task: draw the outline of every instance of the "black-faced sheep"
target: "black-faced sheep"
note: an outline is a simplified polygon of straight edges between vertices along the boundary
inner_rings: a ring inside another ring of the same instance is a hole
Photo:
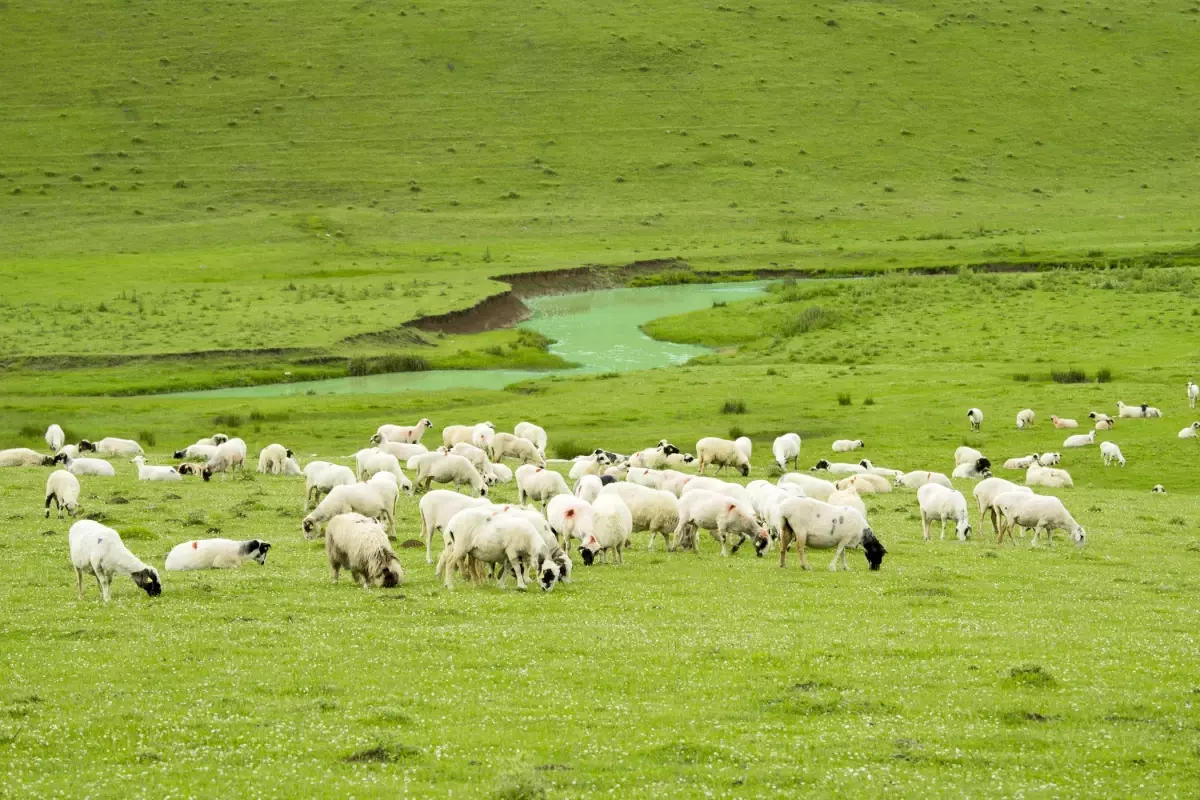
[[[109,602],[111,581],[114,575],[126,574],[151,597],[160,596],[162,589],[157,570],[141,561],[125,547],[118,532],[92,520],[81,520],[74,523],[69,532],[70,557],[77,576],[78,599],[83,600],[83,580],[85,572],[93,574],[98,582],[103,602]]]

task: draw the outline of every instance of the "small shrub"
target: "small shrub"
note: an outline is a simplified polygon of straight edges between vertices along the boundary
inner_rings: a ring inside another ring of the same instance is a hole
[[[1051,370],[1051,377],[1054,382],[1061,384],[1072,384],[1083,383],[1087,380],[1085,372],[1081,369],[1073,368],[1068,369],[1056,370]]]
[[[1012,379],[1017,382],[1028,382],[1032,379],[1029,373],[1013,373]]]
[[[499,775],[491,796],[497,800],[545,800],[548,796],[548,785],[544,777],[539,774],[527,765],[515,764]]]
[[[152,431],[143,430],[138,433],[137,440],[138,441],[143,444],[152,447],[156,446],[157,442],[156,434]]]
[[[220,414],[212,417],[212,424],[218,428],[237,428],[241,426],[243,421],[240,415],[234,414]]]
[[[586,455],[592,452],[593,448],[586,447],[582,443],[572,439],[556,439],[551,446],[554,457],[569,460],[582,455]]]
[[[744,430],[740,426],[735,424],[728,430],[728,438],[731,440],[735,440],[745,435]]]
[[[1112,374],[1111,369],[1107,368],[1102,368],[1096,372],[1096,379],[1097,383],[1110,383],[1112,380]]]
[[[392,763],[419,755],[420,751],[416,748],[411,746],[397,743],[379,743],[372,747],[360,750],[346,756],[343,760],[347,763]]]
[[[746,405],[744,401],[739,399],[731,399],[725,401],[721,408],[721,414],[742,414],[746,413]]]
[[[863,402],[863,406],[871,406],[875,405],[875,400],[871,397],[866,397]]]
[[[1005,682],[1008,686],[1023,688],[1051,688],[1057,683],[1053,676],[1039,665],[1035,664],[1026,664],[1011,668]]]
[[[183,525],[194,526],[203,526],[207,524],[207,517],[204,511],[196,510],[189,513],[188,517],[184,521]]]
[[[850,393],[838,393],[837,398],[839,406],[847,406],[851,405],[852,401]]]

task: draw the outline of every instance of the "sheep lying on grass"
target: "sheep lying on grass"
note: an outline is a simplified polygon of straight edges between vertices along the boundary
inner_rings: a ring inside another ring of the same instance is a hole
[[[143,448],[134,440],[111,437],[106,437],[93,443],[85,439],[80,441],[78,447],[81,452],[93,451],[101,455],[131,456],[144,455]]]
[[[1200,421],[1198,421],[1181,430],[1178,434],[1179,439],[1197,438],[1197,431],[1200,430]]]
[[[261,565],[265,564],[267,553],[271,547],[270,543],[256,539],[239,541],[222,538],[212,538],[181,543],[173,548],[168,555],[165,564],[165,569],[169,571],[188,571],[192,570],[238,568],[246,561],[251,560]]]
[[[1073,488],[1073,482],[1069,473],[1065,470],[1051,468],[1034,465],[1027,470],[1025,480],[1026,486],[1043,486],[1049,488]]]
[[[925,471],[914,471],[905,474],[896,479],[895,483],[896,487],[912,488],[916,489],[929,483],[935,483],[943,486],[947,488],[953,488],[952,484],[949,478],[941,473]]]
[[[1095,443],[1096,430],[1093,430],[1086,434],[1078,434],[1067,437],[1063,444],[1063,448],[1076,448],[1089,446]]]
[[[57,456],[47,456],[28,448],[13,448],[11,449],[0,450],[0,467],[45,466],[50,466],[65,458],[67,454],[61,453]]]
[[[69,472],[76,475],[88,475],[106,477],[115,477],[116,473],[112,464],[102,459],[81,457],[82,458],[73,458],[66,452],[60,452],[53,460],[53,462],[62,462]]]
[[[865,441],[861,440],[835,440],[832,444],[832,448],[833,452],[850,452],[865,447]]]
[[[182,475],[175,467],[146,465],[144,456],[137,456],[132,461],[137,470],[138,481],[169,482],[182,481]]]

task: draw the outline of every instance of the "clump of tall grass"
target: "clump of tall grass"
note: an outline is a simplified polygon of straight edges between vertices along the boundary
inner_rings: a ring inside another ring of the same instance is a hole
[[[736,425],[731,426],[728,432],[728,438],[731,440],[735,440],[745,435],[744,430],[740,426],[735,424]]]
[[[839,406],[847,406],[851,405],[852,401],[851,395],[848,393],[837,393],[837,399]]]
[[[227,428],[234,429],[240,427],[243,423],[242,417],[237,414],[228,413],[226,414],[218,414],[212,418],[212,424],[218,428]]]
[[[1032,379],[1029,373],[1014,373],[1011,378],[1016,382],[1028,382]]]
[[[1073,368],[1067,369],[1056,369],[1051,371],[1051,378],[1055,383],[1064,384],[1070,384],[1083,383],[1087,381],[1086,373],[1081,369]]]
[[[782,326],[783,333],[788,336],[803,334],[818,330],[834,327],[840,321],[840,313],[818,305],[806,308],[799,314],[789,320],[785,320]]]
[[[739,399],[731,399],[725,401],[721,408],[720,413],[725,414],[742,414],[746,413],[747,409],[745,402]]]
[[[1112,380],[1112,371],[1108,368],[1102,368],[1097,371],[1096,376],[1096,383],[1110,383]]]
[[[421,356],[393,354],[375,358],[357,357],[350,359],[347,368],[348,375],[355,377],[377,374],[428,371],[432,368],[429,362]]]
[[[572,439],[556,439],[551,446],[551,449],[555,458],[570,460],[578,456],[590,454],[594,448],[589,448],[579,441]]]

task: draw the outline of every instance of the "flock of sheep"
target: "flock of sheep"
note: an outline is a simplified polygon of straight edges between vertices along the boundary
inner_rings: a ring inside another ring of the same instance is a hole
[[[451,589],[457,573],[478,583],[492,576],[503,586],[510,573],[521,590],[534,581],[545,591],[571,579],[573,549],[588,566],[604,558],[620,564],[634,532],[648,532],[651,551],[660,534],[668,550],[699,550],[699,531],[708,531],[727,556],[749,541],[759,556],[777,546],[781,566],[794,545],[802,567],[809,570],[806,549],[833,549],[829,570],[847,569],[846,549],[862,549],[871,570],[879,569],[887,551],[870,526],[862,495],[916,488],[924,539],[931,539],[931,525],[953,523],[957,537],[966,540],[972,527],[965,495],[953,488],[950,477],[973,480],[980,529],[989,518],[998,541],[1032,529],[1033,543],[1059,529],[1083,546],[1087,533],[1056,496],[1035,494],[1031,487],[1065,488],[1074,485],[1057,452],[1006,459],[1004,469],[1024,471],[1024,486],[991,475],[992,461],[972,447],[958,447],[951,476],[927,470],[905,471],[876,466],[866,458],[854,463],[819,460],[809,472],[797,472],[802,442],[796,433],[781,434],[772,445],[775,466],[784,474],[774,483],[758,479],[742,485],[704,474],[710,468],[751,474],[752,441],[704,437],[690,455],[665,440],[628,456],[601,449],[569,462],[568,478],[547,466],[545,429],[523,421],[510,433],[496,431],[491,422],[443,428],[441,446],[432,451],[420,442],[433,423],[424,418],[412,426],[383,425],[369,438],[372,446],[355,453],[353,467],[315,460],[300,468],[291,449],[273,443],[259,451],[258,472],[305,477],[302,532],[309,540],[323,535],[332,579],[345,569],[363,586],[398,587],[404,571],[392,548],[401,494],[423,493],[417,507],[427,563],[433,563],[433,536],[440,533],[443,545],[434,573]],[[53,456],[22,448],[0,451],[0,466],[61,466],[46,481],[45,512],[79,514],[80,476],[113,476],[111,461],[86,455],[132,457],[140,481],[179,481],[189,474],[204,478],[245,468],[246,442],[219,433],[175,452],[177,459],[195,459],[175,466],[147,466],[141,446],[133,440],[109,438],[67,446],[62,429],[52,424],[45,435]],[[107,603],[113,576],[124,574],[153,597],[162,592],[159,572],[126,549],[117,531],[84,518],[72,524],[68,541],[81,599],[85,574],[93,574]],[[259,540],[206,539],[183,542],[170,551],[164,566],[169,571],[236,567],[250,559],[264,564],[270,544]],[[1162,417],[1156,407],[1119,404],[1117,418],[1093,410],[1094,430],[1068,436],[1064,450],[1094,445],[1097,431],[1112,431],[1117,420]],[[516,481],[517,504],[494,504],[488,498],[489,486]],[[1114,441],[1099,443],[1104,465],[1126,461]],[[864,447],[863,440],[836,440],[831,450],[845,454]],[[1035,425],[1036,412],[1025,408],[1016,417],[1019,430]],[[983,411],[973,407],[967,414],[972,431],[983,427]],[[1055,428],[1078,429],[1077,421],[1051,416]],[[1195,409],[1200,387],[1187,383],[1188,404]],[[1180,432],[1182,438],[1195,438],[1199,421]],[[514,471],[502,461],[520,462]],[[430,489],[435,482],[454,489]]]

